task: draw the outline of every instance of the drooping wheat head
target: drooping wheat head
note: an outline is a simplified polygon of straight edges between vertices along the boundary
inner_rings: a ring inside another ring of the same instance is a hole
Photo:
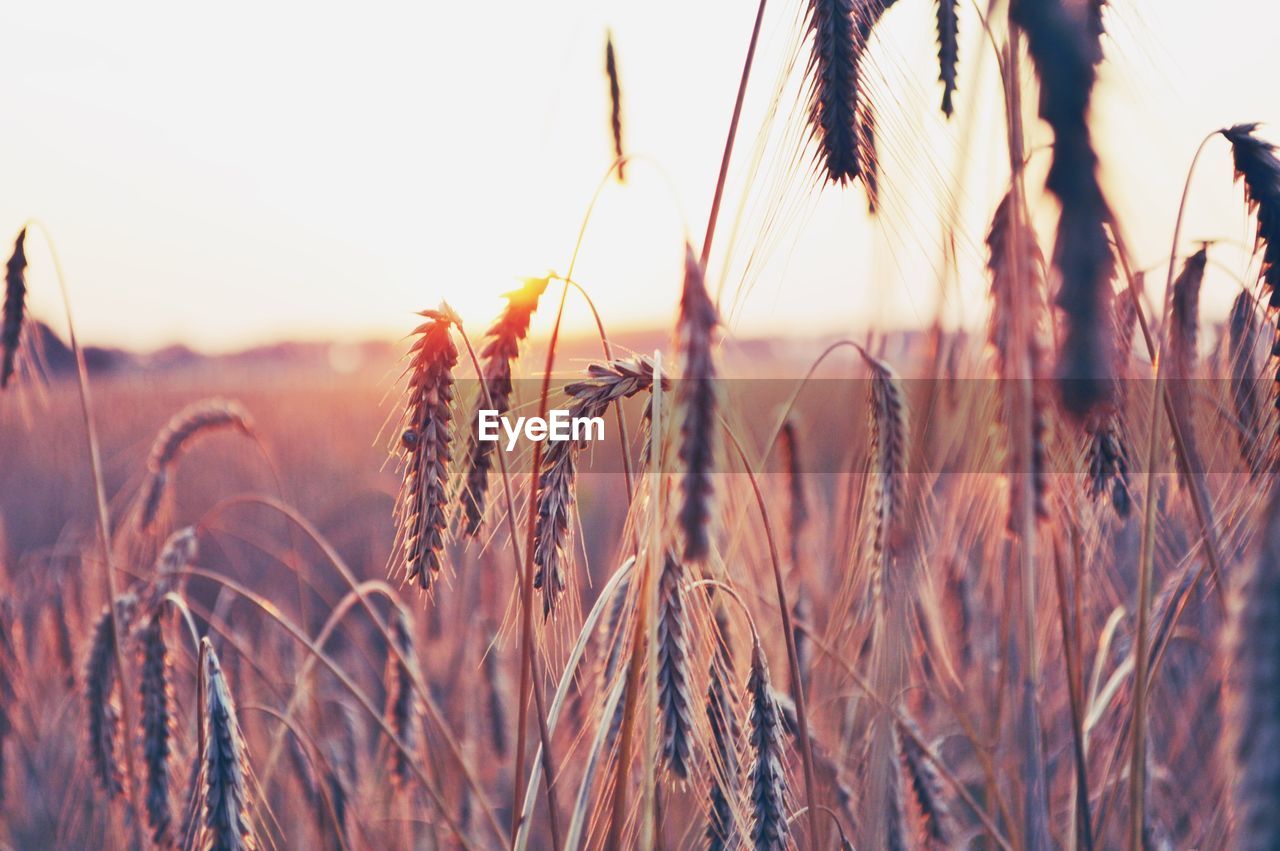
[[[218,399],[198,401],[184,408],[172,417],[153,442],[147,462],[148,472],[137,516],[137,526],[140,531],[148,531],[155,523],[167,492],[171,472],[185,451],[199,438],[218,430],[231,429],[247,436],[253,436],[253,424],[247,412],[236,402]]]
[[[564,568],[569,541],[570,516],[573,507],[577,456],[583,445],[581,441],[550,441],[543,455],[536,494],[537,516],[535,526],[533,560],[536,568],[533,585],[542,591],[544,616],[549,616],[565,586]],[[611,403],[647,391],[653,383],[654,363],[647,358],[638,356],[589,365],[586,379],[568,384],[564,390],[571,400],[569,417],[603,417]]]
[[[807,22],[811,40],[811,52],[807,73],[809,81],[809,120],[811,136],[816,137],[819,146],[818,155],[828,181],[845,185],[859,176],[858,135],[855,112],[858,99],[858,46],[861,42],[855,23],[853,0],[809,0]]]
[[[1257,221],[1255,252],[1260,250],[1262,259],[1259,276],[1265,290],[1269,291],[1266,311],[1280,324],[1280,254],[1280,158],[1275,145],[1258,137],[1256,122],[1236,125],[1221,131],[1232,147],[1236,177],[1244,182],[1247,202]],[[1280,377],[1280,328],[1278,327],[1272,344],[1272,353],[1278,382]],[[1280,408],[1280,394],[1276,394],[1275,403]]]

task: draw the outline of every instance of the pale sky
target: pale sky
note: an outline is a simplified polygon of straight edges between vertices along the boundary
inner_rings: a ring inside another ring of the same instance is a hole
[[[676,302],[685,231],[700,241],[754,10],[755,0],[556,0],[461,3],[65,2],[16,3],[6,11],[0,81],[0,232],[6,242],[29,216],[41,218],[54,233],[70,282],[82,337],[90,341],[151,348],[179,341],[213,351],[279,339],[397,337],[412,327],[411,312],[448,299],[478,334],[519,277],[565,269],[582,217],[611,156],[602,65],[605,28],[614,31],[622,79],[627,146],[637,156],[627,186],[609,185],[597,207],[576,273],[613,326],[668,322]],[[779,86],[798,31],[798,0],[771,0],[710,275],[729,269],[723,307],[736,334],[859,331],[871,322],[900,325],[929,322],[937,302],[940,224],[959,168],[966,168],[960,289],[947,298],[948,320],[974,322],[984,310],[981,239],[1005,178],[1002,123],[991,55],[971,3],[962,5],[959,112],[948,126],[940,118],[931,0],[901,0],[885,18],[875,50],[885,213],[870,221],[861,188],[817,190],[794,143],[800,113],[793,87]],[[1269,136],[1280,142],[1280,66],[1270,45],[1280,24],[1276,4],[1238,0],[1113,0],[1105,67],[1095,117],[1108,188],[1144,264],[1165,257],[1186,166],[1201,136],[1226,122],[1270,120]],[[1186,236],[1250,240],[1224,141],[1211,146],[1194,186]],[[57,310],[46,254],[31,240],[32,308],[45,319]],[[1223,271],[1205,288],[1206,311],[1220,316],[1238,285]],[[1239,274],[1246,270],[1240,248],[1225,244],[1215,255]],[[747,205],[731,247],[733,225],[748,185]],[[769,101],[781,90],[775,119],[766,123]],[[576,304],[569,315],[580,328],[587,314]]]

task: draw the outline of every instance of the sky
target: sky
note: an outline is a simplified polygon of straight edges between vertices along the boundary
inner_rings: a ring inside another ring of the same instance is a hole
[[[425,3],[96,3],[50,0],[8,9],[0,64],[0,236],[37,217],[50,231],[68,278],[80,333],[86,341],[148,349],[180,342],[213,352],[282,339],[394,339],[412,329],[413,312],[448,300],[470,326],[485,326],[521,277],[567,271],[585,214],[601,185],[573,272],[613,328],[669,323],[677,301],[685,239],[700,244],[756,4],[750,0],[562,0]],[[931,1],[900,0],[885,18],[871,53],[881,143],[882,212],[872,220],[861,188],[821,187],[801,146],[803,107],[795,89],[800,3],[770,1],[709,271],[732,335],[842,333],[931,322],[939,308],[949,325],[979,322],[984,310],[981,239],[1008,175],[994,64],[973,4],[962,4],[960,88],[952,121],[940,117]],[[1280,140],[1279,62],[1268,41],[1280,22],[1275,4],[1222,0],[1211,7],[1187,0],[1112,0],[1094,123],[1107,189],[1141,264],[1155,268],[1167,258],[1178,200],[1191,154],[1207,131],[1236,121],[1270,121],[1270,137]],[[1209,145],[1193,185],[1184,239],[1221,238],[1203,300],[1208,316],[1221,316],[1249,270],[1250,236],[1224,141]],[[622,78],[628,182],[601,182],[612,158],[602,48],[611,27]],[[44,242],[28,244],[33,312],[50,319],[60,310]],[[940,235],[951,216],[958,216],[957,276],[944,275]],[[575,295],[566,314],[571,327],[585,328],[590,315]]]

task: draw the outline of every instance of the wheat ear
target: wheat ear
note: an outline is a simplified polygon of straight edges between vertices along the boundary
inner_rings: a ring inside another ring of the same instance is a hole
[[[403,478],[394,513],[397,529],[397,543],[406,580],[426,590],[442,565],[446,521],[445,510],[452,437],[453,370],[459,354],[450,334],[450,327],[457,319],[445,304],[440,309],[420,312],[426,320],[412,332],[416,338],[410,349],[403,429],[398,439],[398,449],[403,459]]]
[[[407,787],[411,773],[408,754],[416,754],[421,710],[409,665],[415,665],[417,659],[413,637],[413,618],[404,607],[396,604],[389,625],[391,641],[398,653],[389,650],[387,655],[385,681],[387,696],[385,714],[388,724],[405,748],[391,748],[391,771],[393,782],[402,789]]]
[[[5,293],[2,324],[0,324],[0,390],[7,387],[15,371],[25,312],[26,289],[25,272],[27,265],[25,250],[26,227],[24,227],[15,239],[13,252],[7,264]]]
[[[857,31],[852,0],[810,0],[807,12],[807,24],[811,41],[811,54],[807,71],[809,82],[809,116],[810,132],[818,141],[820,158],[827,181],[844,185],[858,177],[859,167],[857,128],[855,115],[858,95]]]
[[[709,554],[711,538],[710,523],[714,498],[713,470],[717,451],[717,409],[716,370],[713,357],[713,335],[718,322],[717,311],[706,289],[703,271],[690,246],[686,244],[685,276],[678,323],[678,334],[683,360],[683,379],[677,387],[676,405],[680,426],[679,458],[683,466],[681,482],[682,500],[679,512],[680,524],[684,539],[684,560],[701,564]]]
[[[1062,278],[1056,301],[1065,319],[1057,372],[1064,406],[1071,413],[1081,417],[1110,399],[1115,387],[1111,376],[1113,339],[1109,305],[1115,263],[1104,224],[1112,218],[1097,176],[1097,161],[1087,119],[1096,73],[1093,60],[1096,50],[1096,38],[1091,39],[1082,20],[1061,0],[1012,0],[1009,18],[1027,35],[1027,48],[1040,79],[1040,115],[1054,131],[1053,157],[1045,185],[1061,206],[1055,250],[1055,264]]]
[[[464,515],[464,531],[469,536],[475,535],[481,527],[486,505],[486,498],[496,442],[479,440],[479,409],[494,409],[500,416],[510,412],[513,389],[513,365],[519,355],[521,343],[527,336],[533,314],[549,282],[549,278],[530,278],[518,289],[504,295],[507,303],[499,317],[487,331],[479,355],[483,385],[478,393],[475,406],[477,410],[468,439],[466,462],[465,486],[461,496]]]
[[[763,650],[758,642],[753,642],[750,671],[747,690],[750,704],[750,742],[752,757],[749,780],[751,791],[751,838],[756,851],[779,851],[787,846],[788,838],[787,806],[788,790],[785,774],[782,739],[783,727],[771,683]]]
[[[172,469],[194,441],[211,432],[223,429],[232,429],[246,435],[253,435],[253,424],[247,412],[236,402],[214,399],[193,403],[175,414],[157,436],[152,445],[147,462],[148,477],[144,486],[137,523],[140,530],[149,530],[158,516],[167,491]]]
[[[1235,830],[1233,847],[1242,851],[1259,851],[1280,847],[1280,763],[1274,757],[1280,743],[1280,668],[1275,661],[1280,657],[1280,489],[1274,489],[1263,519],[1260,552],[1244,573],[1235,602],[1230,639],[1229,753],[1235,770]]]
[[[692,725],[690,687],[688,633],[689,625],[683,597],[684,566],[674,553],[668,551],[664,559],[658,590],[657,657],[658,702],[661,713],[664,757],[671,772],[682,780],[689,776],[690,742]]]
[[[621,114],[621,91],[615,50],[611,32],[606,32],[605,71],[609,87],[610,111],[610,127],[616,163],[616,172],[619,182],[625,182],[625,162],[622,135],[623,128]]]
[[[235,706],[217,655],[208,638],[200,640],[203,660],[203,752],[201,756],[200,817],[197,845],[203,851],[252,851],[258,846],[249,814],[248,771],[248,755],[236,714]]]
[[[145,802],[148,822],[156,846],[164,847],[168,844],[172,813],[170,796],[169,758],[171,753],[172,719],[172,691],[169,679],[169,660],[160,617],[156,613],[139,633],[141,664],[139,691],[142,709],[140,724],[143,756],[146,773],[145,785],[146,791]]]

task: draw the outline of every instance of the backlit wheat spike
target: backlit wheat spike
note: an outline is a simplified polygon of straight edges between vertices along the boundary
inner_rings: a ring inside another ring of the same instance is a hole
[[[1229,752],[1235,771],[1233,848],[1243,851],[1260,851],[1280,847],[1280,762],[1274,757],[1280,745],[1280,616],[1280,489],[1273,489],[1260,532],[1262,544],[1254,561],[1245,572],[1235,601],[1230,642]]]
[[[1189,400],[1186,404],[1174,405],[1175,415],[1189,458],[1199,458],[1196,424],[1192,412],[1194,407],[1189,401],[1196,399],[1192,384],[1195,377],[1197,358],[1199,295],[1207,260],[1207,251],[1203,248],[1187,260],[1174,282],[1171,298],[1170,363],[1172,380],[1181,386],[1174,390],[1174,397]],[[1180,469],[1180,481],[1188,485],[1185,472]],[[1194,474],[1203,471],[1190,471]]]
[[[201,802],[199,830],[196,846],[204,851],[253,851],[257,844],[250,817],[247,780],[248,770],[248,756],[236,714],[235,706],[216,652],[207,638],[202,638],[201,648],[204,659],[204,751],[201,757]]]
[[[953,98],[956,88],[958,56],[958,0],[937,0],[937,32],[939,49],[938,54],[940,70],[939,81],[943,83],[944,89],[941,105],[942,112],[949,118],[953,112]]]
[[[165,595],[181,586],[184,579],[182,571],[195,562],[199,549],[198,535],[194,527],[182,527],[167,538],[156,561],[152,575],[143,595],[142,607],[144,611],[153,612],[159,607]]]
[[[411,670],[408,666],[416,666],[417,659],[413,637],[412,617],[403,607],[396,604],[389,625],[394,648],[399,651],[399,656],[388,647],[385,680],[387,696],[385,714],[388,724],[406,750],[395,747],[390,748],[391,771],[393,782],[400,788],[406,788],[412,771],[406,751],[410,754],[417,754],[420,708]]]
[[[1264,470],[1265,464],[1264,414],[1259,392],[1259,379],[1255,353],[1258,345],[1259,326],[1254,297],[1247,290],[1242,290],[1233,303],[1227,323],[1228,372],[1230,379],[1233,408],[1237,422],[1237,435],[1242,457],[1253,478],[1258,478]]]
[[[711,733],[711,755],[714,762],[710,771],[710,788],[708,796],[708,824],[705,832],[708,851],[721,851],[735,846],[737,833],[733,813],[733,803],[737,796],[738,760],[737,748],[740,733],[732,685],[734,674],[733,655],[729,644],[728,623],[723,608],[716,612],[713,651],[709,674],[705,709]]]
[[[427,589],[442,565],[446,520],[445,513],[452,434],[453,370],[459,354],[449,332],[456,318],[445,304],[440,309],[424,311],[420,314],[428,320],[414,329],[415,340],[410,349],[403,429],[397,441],[402,459],[403,478],[394,514],[397,528],[397,541],[406,582],[417,582],[420,588]]]
[[[253,424],[246,411],[236,402],[217,399],[198,401],[187,406],[172,417],[153,442],[148,459],[148,477],[143,489],[143,494],[137,523],[141,531],[149,530],[155,522],[167,491],[171,472],[181,457],[194,441],[211,432],[223,429],[232,429],[248,436],[253,435]]]
[[[139,690],[142,712],[140,724],[143,756],[146,773],[146,791],[145,802],[148,822],[154,842],[161,847],[167,846],[172,818],[169,784],[169,759],[171,751],[172,720],[171,711],[172,697],[169,679],[169,663],[161,619],[156,614],[139,633],[141,657],[141,671]]]
[[[24,319],[26,294],[25,272],[27,265],[25,250],[26,230],[24,226],[15,240],[13,252],[7,264],[6,284],[2,324],[0,326],[0,389],[6,388],[14,375]]]
[[[857,128],[855,115],[858,93],[857,31],[855,25],[853,0],[809,0],[807,15],[807,24],[811,40],[811,54],[808,65],[810,134],[818,140],[818,153],[827,181],[844,185],[859,176]]]
[[[679,515],[684,541],[683,558],[690,563],[702,563],[709,555],[714,495],[714,472],[719,432],[716,370],[713,357],[713,334],[719,320],[716,308],[707,292],[702,268],[691,247],[686,243],[685,275],[678,325],[679,342],[683,361],[683,375],[676,394],[676,407],[680,425],[679,458],[683,466],[681,482],[682,498]]]
[[[749,779],[751,794],[751,838],[756,851],[779,851],[787,846],[788,838],[787,808],[788,792],[785,774],[782,739],[783,727],[771,684],[767,664],[760,643],[753,642],[748,691],[750,705],[750,740],[752,761]]]
[[[787,484],[788,502],[788,527],[792,544],[792,558],[794,563],[798,557],[797,544],[809,520],[810,512],[805,486],[804,469],[795,421],[789,418],[784,423],[779,438]]]
[[[94,628],[84,674],[85,689],[84,693],[88,736],[89,762],[96,780],[109,800],[124,792],[124,777],[118,754],[119,714],[114,695],[117,680],[115,635],[125,635],[137,609],[137,598],[126,594],[104,610]]]
[[[688,632],[689,625],[682,595],[684,567],[673,553],[667,552],[659,580],[657,668],[658,700],[661,714],[664,756],[668,767],[675,776],[683,780],[689,777],[690,743],[692,725],[690,688]]]
[[[1010,523],[1016,515],[1015,507],[1021,504],[1019,490],[1029,481],[1036,517],[1047,518],[1047,409],[1050,403],[1044,396],[1042,330],[1045,310],[1044,295],[1043,257],[1034,230],[1023,214],[1015,220],[1015,190],[1011,188],[998,206],[992,220],[987,240],[992,302],[989,326],[989,339],[996,353],[996,369],[1002,388],[1011,389],[1013,381],[1030,378],[1031,428],[1030,457],[1023,457],[1027,452],[1021,441],[1013,441],[1011,456],[1011,498]],[[1025,358],[1013,351],[1015,323],[1020,323],[1026,339]],[[1002,395],[1001,417],[1007,421],[1015,415],[1009,393]]]
[[[542,458],[536,497],[537,505],[533,559],[536,569],[533,585],[542,591],[544,616],[549,616],[565,586],[564,569],[576,477],[576,461],[583,444],[582,440],[550,441]],[[569,410],[569,417],[603,417],[611,403],[648,390],[653,382],[653,363],[644,356],[589,365],[586,379],[565,386],[565,393],[573,400]]]
[[[1238,179],[1243,179],[1250,209],[1257,214],[1256,242],[1263,254],[1260,278],[1271,293],[1269,307],[1274,308],[1280,307],[1280,158],[1275,145],[1256,136],[1257,123],[1245,123],[1223,130],[1223,134],[1232,146],[1235,170]]]
[[[475,535],[481,527],[486,504],[486,498],[496,442],[479,440],[479,409],[496,410],[501,417],[511,410],[513,365],[518,357],[521,344],[528,333],[532,316],[549,282],[548,278],[526,278],[521,288],[505,294],[507,303],[500,316],[488,330],[479,357],[483,374],[483,386],[477,393],[475,419],[468,437],[466,479],[461,496],[465,520],[465,533],[470,536]]]
[[[1267,306],[1268,314],[1280,322],[1280,246],[1280,162],[1275,145],[1256,137],[1257,123],[1238,124],[1221,132],[1232,145],[1236,176],[1244,182],[1247,202],[1257,221],[1255,252],[1261,251],[1263,260],[1258,274],[1265,289],[1269,291]],[[1280,385],[1280,348],[1280,327],[1278,327],[1273,341],[1272,352],[1278,386]],[[1280,408],[1280,394],[1276,394],[1274,403]]]
[[[872,509],[874,513],[872,597],[880,603],[884,603],[885,565],[899,544],[906,505],[906,491],[908,416],[900,380],[889,365],[865,352],[861,353],[871,373],[868,395],[873,479]]]
[[[610,125],[615,157],[617,161],[616,171],[619,182],[625,182],[625,169],[624,150],[622,138],[621,92],[615,51],[611,32],[606,33],[606,43],[605,71],[609,86],[610,106]]]
[[[1200,291],[1207,263],[1207,248],[1201,248],[1186,261],[1174,284],[1171,302],[1171,362],[1176,379],[1186,381],[1194,378],[1197,364],[1197,353]]]
[[[1095,77],[1096,38],[1088,34],[1085,20],[1063,0],[1012,0],[1009,17],[1027,35],[1027,47],[1040,81],[1040,115],[1054,131],[1052,161],[1045,185],[1061,204],[1054,261],[1061,279],[1056,301],[1064,320],[1058,367],[1059,386],[1065,409],[1080,418],[1112,397],[1113,339],[1110,306],[1114,261],[1105,225],[1111,216],[1097,177],[1097,161],[1087,120]]]

